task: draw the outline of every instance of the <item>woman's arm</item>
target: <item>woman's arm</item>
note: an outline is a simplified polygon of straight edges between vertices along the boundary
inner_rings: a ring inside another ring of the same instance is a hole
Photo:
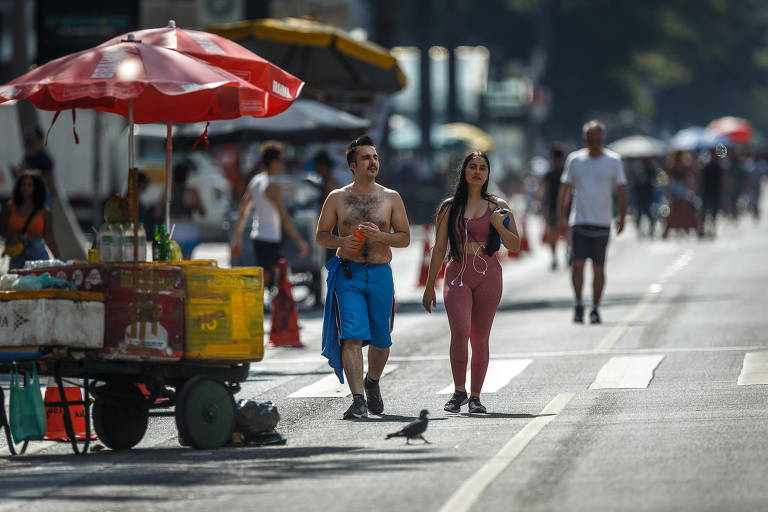
[[[517,230],[515,219],[511,211],[502,215],[498,209],[492,212],[491,217],[491,223],[498,233],[504,246],[509,250],[516,253],[520,250],[521,240]],[[508,203],[502,199],[498,199],[498,208],[510,210]],[[507,216],[510,220],[509,227],[504,227],[504,221]]]
[[[438,210],[436,225],[435,243],[433,247],[429,265],[428,276],[422,300],[422,304],[427,312],[431,314],[431,308],[436,306],[435,283],[438,274],[444,260],[448,245],[448,220],[450,207],[444,202]]]

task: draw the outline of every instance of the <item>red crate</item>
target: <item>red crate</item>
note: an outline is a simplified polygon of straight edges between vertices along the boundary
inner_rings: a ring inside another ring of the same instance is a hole
[[[184,284],[182,268],[169,266],[120,264],[95,264],[36,269],[26,272],[37,275],[47,272],[54,277],[74,282],[79,290],[100,292],[104,294],[105,310],[105,336],[103,354],[107,359],[174,361],[182,357],[184,349]]]

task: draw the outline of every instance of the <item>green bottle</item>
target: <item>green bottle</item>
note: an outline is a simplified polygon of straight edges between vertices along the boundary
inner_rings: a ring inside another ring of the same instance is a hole
[[[159,261],[170,261],[170,238],[165,225],[162,225],[160,229],[160,236],[158,256],[159,256]]]
[[[159,257],[160,239],[160,233],[159,226],[155,224],[154,229],[152,244],[152,261],[160,261]]]

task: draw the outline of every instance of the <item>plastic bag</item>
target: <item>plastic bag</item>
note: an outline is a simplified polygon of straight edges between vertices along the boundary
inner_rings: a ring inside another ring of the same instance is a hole
[[[274,430],[280,418],[277,408],[270,401],[262,402],[242,399],[237,402],[235,414],[235,431],[243,433],[247,437],[251,435]]]
[[[46,415],[35,363],[31,363],[32,372],[31,379],[28,372],[23,373],[23,384],[20,378],[17,363],[14,362],[11,369],[10,378],[10,416],[9,420],[11,433],[15,443],[27,440],[41,440],[46,434]]]

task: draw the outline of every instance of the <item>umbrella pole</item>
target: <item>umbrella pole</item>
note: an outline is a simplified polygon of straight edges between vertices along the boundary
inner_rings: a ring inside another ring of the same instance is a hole
[[[131,221],[133,224],[133,259],[134,263],[138,263],[138,211],[139,207],[138,186],[138,173],[134,166],[134,100],[129,98],[129,181],[128,192],[131,203],[130,212],[131,210]]]
[[[172,164],[171,166],[172,158],[172,121],[168,121],[167,124],[166,159],[166,163],[165,184],[166,188],[165,215],[165,222],[167,231],[169,234],[171,229],[170,222],[170,207],[172,199]]]

